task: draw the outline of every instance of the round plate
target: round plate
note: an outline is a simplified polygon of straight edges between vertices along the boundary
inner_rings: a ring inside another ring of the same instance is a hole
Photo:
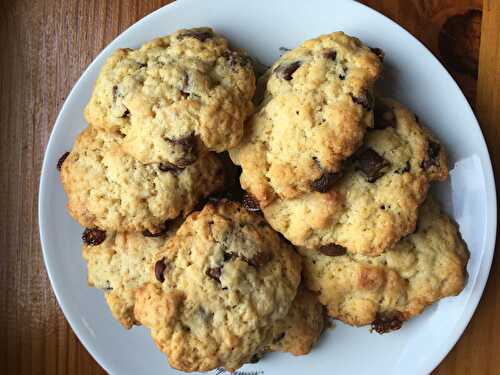
[[[418,41],[394,22],[367,7],[353,1],[304,0],[280,1],[213,0],[209,1],[181,0],[152,13],[121,34],[97,57],[80,78],[62,107],[48,144],[41,177],[39,199],[39,217],[41,241],[47,270],[57,298],[66,317],[82,343],[103,368],[112,374],[173,374],[177,372],[169,367],[165,358],[156,348],[145,328],[138,327],[126,332],[111,316],[100,291],[87,286],[85,265],[81,257],[81,227],[65,212],[66,199],[56,168],[58,158],[71,147],[78,133],[86,126],[82,114],[99,71],[107,56],[120,47],[136,47],[155,37],[168,34],[180,28],[208,25],[229,38],[234,45],[244,48],[261,62],[270,65],[279,55],[279,47],[294,47],[306,39],[337,30],[342,30],[361,39],[370,46],[382,48],[386,53],[384,78],[378,88],[383,94],[396,98],[409,106],[442,141],[449,151],[451,172],[449,180],[434,189],[446,209],[457,222],[471,253],[468,269],[469,277],[466,288],[459,296],[442,300],[408,323],[399,331],[387,335],[370,334],[367,328],[354,328],[338,323],[335,329],[327,331],[317,347],[309,356],[296,357],[280,353],[270,354],[258,363],[244,366],[241,370],[261,374],[330,374],[334,371],[338,374],[426,374],[432,371],[450,350],[462,333],[476,308],[486,282],[493,254],[496,229],[496,200],[494,180],[488,152],[478,124],[470,107],[454,81],[433,55]]]

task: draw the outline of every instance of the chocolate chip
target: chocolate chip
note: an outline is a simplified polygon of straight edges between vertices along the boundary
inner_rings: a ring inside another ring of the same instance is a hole
[[[363,151],[357,155],[357,168],[365,177],[368,182],[373,183],[385,173],[384,170],[390,163],[372,149],[368,148]]]
[[[326,51],[323,56],[324,56],[324,58],[334,61],[335,61],[337,56],[337,52],[334,50],[329,50],[331,51]]]
[[[397,330],[401,328],[403,323],[403,320],[400,314],[397,311],[396,313],[382,314],[377,314],[376,319],[372,322],[371,326],[373,330],[380,334],[382,334]]]
[[[180,95],[184,98],[188,98],[190,94],[191,93],[186,92],[182,90],[180,90]]]
[[[269,252],[265,251],[266,252],[260,252],[251,258],[248,258],[244,256],[240,256],[241,259],[247,263],[257,268],[261,267],[268,263],[271,259],[273,255]]]
[[[226,262],[230,260],[234,257],[234,254],[228,252],[224,252],[223,255],[224,262]]]
[[[160,237],[166,235],[170,227],[171,222],[170,221],[166,221],[158,228],[158,232],[154,232],[154,233],[146,229],[142,233],[144,237]]]
[[[325,172],[317,179],[313,181],[312,181],[310,186],[312,190],[322,193],[325,193],[329,191],[332,186],[336,182],[342,177],[342,173],[340,172]]]
[[[193,29],[191,30],[187,30],[178,35],[178,39],[182,41],[183,38],[190,37],[197,39],[203,42],[208,39],[213,37],[213,33],[211,30],[207,29]]]
[[[207,269],[206,274],[208,276],[219,282],[220,282],[220,278],[222,274],[222,267],[213,267],[215,268],[211,268]]]
[[[167,267],[167,265],[165,261],[165,258],[162,258],[155,263],[155,276],[158,281],[162,283],[166,280],[165,279],[164,273]]]
[[[274,73],[279,77],[287,81],[288,81],[292,80],[293,76],[292,76],[295,71],[301,66],[301,62],[299,61],[294,61],[296,62],[288,63],[284,63],[275,68]]]
[[[370,48],[371,51],[379,57],[379,59],[383,61],[385,56],[385,54],[383,50],[379,48]]]
[[[427,155],[426,159],[421,163],[421,165],[424,170],[428,170],[429,169],[433,166],[439,167],[439,157],[441,146],[440,144],[431,140],[428,140]]]
[[[246,193],[242,198],[242,205],[245,209],[249,211],[254,212],[260,211],[260,207],[259,203],[256,199],[255,197],[248,193]]]
[[[64,162],[69,155],[70,154],[69,152],[65,152],[58,160],[57,165],[57,170],[60,171]]]
[[[197,158],[196,153],[196,136],[193,134],[189,135],[189,136],[177,139],[166,138],[166,141],[173,144],[174,146],[178,146],[180,149],[179,151],[184,155],[173,163],[176,166],[180,168],[184,168],[190,165],[195,162]]]
[[[355,103],[362,106],[365,110],[369,110],[368,111],[372,109],[373,103],[372,105],[373,100],[370,94],[366,91],[359,94],[360,95],[355,95],[351,92],[350,95],[354,103]]]
[[[121,117],[124,118],[126,118],[130,116],[130,112],[127,108]]]
[[[377,102],[374,109],[374,129],[384,129],[389,127],[394,128],[396,125],[396,119],[393,110],[388,106],[382,103]]]
[[[344,80],[345,79],[345,75],[340,75],[338,76],[340,80]]]
[[[411,166],[409,161],[406,161],[405,165],[397,170],[393,173],[402,174],[409,172],[411,170]]]
[[[101,230],[97,228],[86,228],[83,233],[82,235],[82,239],[85,244],[89,246],[96,246],[102,243],[106,238],[106,232]]]
[[[333,243],[326,245],[322,246],[318,249],[321,253],[327,256],[341,256],[346,254],[347,252],[346,248],[342,246]]]

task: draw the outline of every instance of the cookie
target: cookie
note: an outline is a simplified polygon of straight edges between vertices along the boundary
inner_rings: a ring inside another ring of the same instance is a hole
[[[153,256],[157,252],[164,246],[166,241],[174,234],[176,229],[180,225],[180,220],[171,222],[160,235],[154,237],[147,233],[133,232],[118,233],[114,232],[108,233],[104,241],[96,245],[84,244],[83,249],[83,257],[87,264],[89,286],[101,289],[104,293],[108,305],[114,318],[126,328],[131,328],[137,321],[134,315],[135,295],[136,291],[145,284],[155,280],[149,271]]]
[[[429,197],[421,207],[417,230],[377,257],[368,257],[356,254],[334,255],[303,249],[299,249],[304,258],[304,276],[307,286],[312,290],[319,292],[319,299],[327,308],[329,315],[349,324],[358,326],[372,324],[374,329],[380,333],[399,328],[403,322],[419,314],[428,306],[442,298],[459,294],[464,287],[466,276],[466,266],[468,259],[468,253],[455,224],[444,214],[440,212],[438,205]]]
[[[153,339],[161,351],[165,353],[171,366],[182,371],[206,371],[220,367],[233,371],[250,360],[271,338],[273,325],[286,316],[295,297],[300,280],[301,260],[293,248],[268,226],[261,215],[248,212],[238,204],[222,199],[218,204],[207,204],[202,211],[191,214],[161,252],[156,255],[156,261],[152,269],[158,282],[145,285],[136,295],[135,316],[145,326],[150,328]]]
[[[265,206],[278,197],[290,199],[312,191],[322,191],[335,180],[336,173],[340,171],[343,160],[350,156],[361,144],[366,129],[372,127],[373,119],[372,87],[382,70],[381,58],[358,40],[343,33],[337,32],[306,41],[300,46],[284,54],[270,69],[263,79],[267,81],[263,102],[249,123],[242,144],[230,152],[233,161],[242,167],[241,186],[252,194]]]
[[[268,351],[287,352],[296,356],[308,354],[317,342],[326,325],[325,314],[324,307],[319,303],[317,295],[303,287],[300,287],[289,311],[286,317],[276,323],[273,328],[272,341],[268,347]]]
[[[121,147],[122,138],[118,133],[104,132],[92,128],[88,128],[80,134],[72,151],[61,166],[61,180],[68,197],[68,211],[82,226],[90,228],[99,228],[106,231],[137,231],[148,230],[153,233],[159,231],[165,221],[190,212],[201,199],[222,188],[224,179],[221,164],[217,157],[211,153],[206,153],[193,164],[183,168],[161,163],[157,164],[144,165],[124,152]]]
[[[273,228],[281,233],[295,245],[315,249],[327,246],[339,245],[351,253],[375,256],[379,254],[415,229],[418,208],[425,199],[431,181],[441,181],[446,179],[448,174],[447,161],[445,150],[438,140],[419,124],[414,114],[393,100],[382,99],[377,102],[374,129],[367,133],[362,147],[345,164],[342,177],[325,192],[313,192],[294,199],[280,199],[267,206],[262,207],[264,215]]]
[[[255,78],[250,58],[244,53],[230,49],[227,40],[213,32],[210,28],[196,28],[178,31],[173,34],[150,41],[138,49],[119,49],[107,60],[99,75],[91,98],[85,110],[85,117],[92,126],[109,131],[119,131],[124,134],[123,147],[126,152],[145,164],[162,162],[184,167],[194,162],[203,148],[220,152],[237,145],[242,138],[244,122],[252,110],[251,100],[255,90]]]

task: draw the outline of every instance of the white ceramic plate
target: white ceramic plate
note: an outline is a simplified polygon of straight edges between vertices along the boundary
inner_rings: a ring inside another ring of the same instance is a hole
[[[494,180],[488,152],[478,124],[466,100],[453,80],[432,54],[412,36],[396,24],[378,13],[353,1],[303,0],[280,1],[214,0],[210,1],[180,0],[153,13],[131,27],[112,42],[86,70],[69,95],[58,117],[47,148],[40,182],[39,205],[40,233],[47,271],[62,310],[81,341],[96,360],[111,374],[173,374],[164,357],[155,347],[146,330],[139,326],[127,332],[112,319],[100,291],[87,287],[85,266],[80,251],[82,229],[69,216],[65,209],[66,198],[58,178],[56,163],[61,154],[70,149],[78,133],[86,126],[82,114],[98,72],[106,57],[119,47],[136,47],[150,39],[186,27],[209,25],[265,64],[271,64],[279,55],[279,46],[292,47],[309,38],[325,33],[340,30],[359,37],[369,45],[383,48],[386,53],[385,74],[379,90],[409,105],[444,143],[449,151],[451,172],[449,181],[434,188],[446,209],[459,224],[461,232],[470,249],[469,278],[466,288],[458,297],[445,299],[431,307],[422,315],[409,322],[399,331],[386,335],[370,334],[366,328],[352,328],[339,323],[335,329],[326,333],[317,348],[309,356],[293,357],[287,354],[270,354],[257,364],[245,365],[242,370],[263,374],[390,374],[427,374],[441,361],[459,338],[475,310],[487,279],[493,253],[496,229],[496,201]]]

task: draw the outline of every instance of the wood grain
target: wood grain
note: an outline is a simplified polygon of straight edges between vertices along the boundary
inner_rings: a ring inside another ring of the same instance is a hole
[[[0,240],[2,246],[0,271],[0,374],[105,374],[78,341],[58,307],[45,271],[38,237],[37,210],[38,183],[44,150],[57,114],[66,96],[82,72],[102,48],[128,26],[169,1],[165,0],[13,0],[0,2],[0,154],[2,165],[0,172],[0,194],[2,205]],[[500,76],[500,15],[499,0],[484,1],[481,47],[479,62],[479,88],[476,101],[476,77],[473,68],[478,49],[480,13],[468,18],[457,18],[446,26],[453,38],[444,39],[448,47],[442,49],[439,42],[443,27],[451,17],[465,15],[470,9],[481,9],[481,0],[369,0],[363,1],[395,20],[417,37],[445,62],[472,103],[477,102],[477,109],[497,170],[500,165],[499,117],[500,109],[500,90],[494,85]],[[500,265],[498,259],[479,309],[462,339],[435,373],[441,375],[499,373],[499,346],[500,281],[497,275]],[[447,55],[465,62],[450,65]],[[468,31],[453,35],[460,27]]]

